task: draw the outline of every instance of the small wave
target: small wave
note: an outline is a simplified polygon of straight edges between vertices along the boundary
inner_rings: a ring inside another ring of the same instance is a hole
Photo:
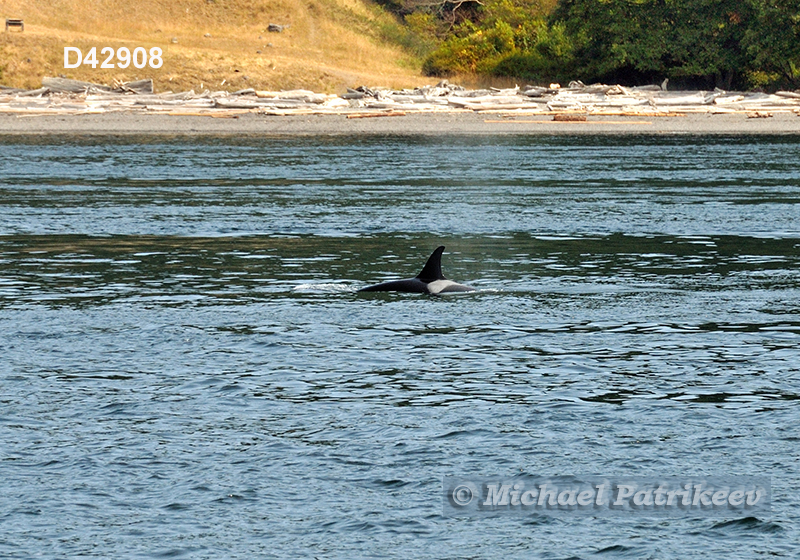
[[[293,289],[293,291],[300,292],[332,293],[352,292],[356,290],[356,288],[350,284],[338,283],[319,283],[317,284],[306,283],[297,285]]]
[[[753,516],[716,523],[712,526],[711,530],[724,530],[751,531],[763,533],[777,533],[783,531],[783,527],[779,524],[771,521],[762,520],[756,517]]]

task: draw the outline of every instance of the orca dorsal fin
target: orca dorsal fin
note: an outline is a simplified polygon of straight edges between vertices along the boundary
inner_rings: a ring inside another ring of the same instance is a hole
[[[442,275],[441,265],[441,260],[442,254],[445,248],[444,246],[439,246],[431,255],[422,270],[417,276],[416,278],[424,282],[432,282],[436,280],[442,280],[446,278]]]

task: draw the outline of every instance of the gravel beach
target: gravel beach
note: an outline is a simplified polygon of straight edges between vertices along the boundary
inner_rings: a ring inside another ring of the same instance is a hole
[[[179,116],[160,114],[146,114],[120,111],[96,114],[52,115],[30,115],[0,114],[0,128],[4,135],[249,135],[277,136],[352,135],[424,135],[573,134],[705,134],[716,135],[757,134],[800,134],[800,115],[790,112],[776,112],[766,118],[750,118],[746,113],[689,113],[684,116],[656,117],[600,116],[590,115],[585,122],[557,122],[547,115],[516,115],[512,113],[460,112],[411,113],[395,116],[371,116],[367,118],[355,118],[334,114],[274,116],[252,113],[216,118],[209,116]]]

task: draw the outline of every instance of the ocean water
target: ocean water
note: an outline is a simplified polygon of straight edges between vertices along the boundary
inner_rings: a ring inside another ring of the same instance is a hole
[[[1,558],[581,558],[791,558],[798,553],[800,514],[800,137],[673,136],[555,137],[521,135],[497,137],[230,138],[96,137],[0,138],[0,541]],[[507,516],[443,517],[442,476],[756,476],[772,479],[772,509],[758,516],[676,517]],[[474,293],[440,297],[396,293],[358,294],[357,289],[386,279],[414,276],[440,243],[445,276],[478,288]]]

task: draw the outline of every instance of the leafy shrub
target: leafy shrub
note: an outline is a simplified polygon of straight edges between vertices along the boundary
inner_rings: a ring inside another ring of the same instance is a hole
[[[459,73],[490,73],[495,64],[504,57],[516,52],[516,48],[514,31],[509,24],[503,21],[497,21],[493,27],[487,29],[483,29],[468,25],[464,27],[465,35],[452,37],[448,39],[423,62],[423,72],[428,75],[435,76],[447,76]]]
[[[546,19],[542,15],[540,0],[484,0],[476,18],[457,24],[424,62],[423,71],[431,75],[448,75],[456,73],[476,73],[518,77],[541,82],[579,79],[588,83],[597,81],[628,84],[659,83],[666,77],[679,87],[720,88],[727,89],[745,87],[768,88],[800,86],[800,2],[796,0],[560,0]]]

